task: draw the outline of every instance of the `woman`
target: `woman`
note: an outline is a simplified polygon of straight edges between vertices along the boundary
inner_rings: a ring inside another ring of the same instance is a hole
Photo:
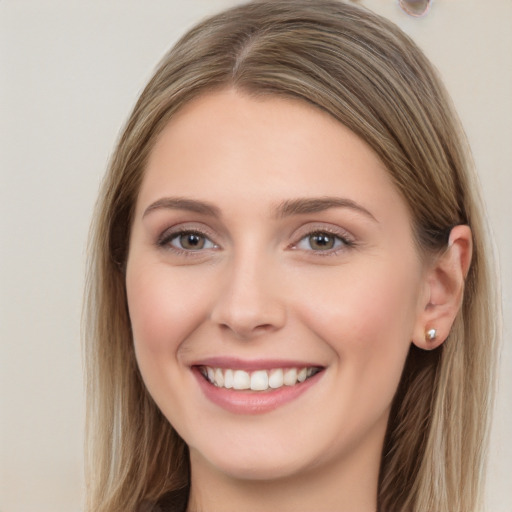
[[[88,313],[88,511],[205,510],[469,511],[479,509],[495,354],[493,277],[480,202],[464,138],[443,87],[420,50],[392,24],[360,8],[333,1],[261,1],[231,9],[194,27],[165,58],[137,103],[114,153],[98,205],[93,233]]]

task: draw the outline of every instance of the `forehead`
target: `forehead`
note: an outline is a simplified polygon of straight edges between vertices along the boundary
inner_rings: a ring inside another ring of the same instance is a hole
[[[185,105],[170,121],[160,134],[148,160],[138,202],[139,207],[165,194],[231,203],[236,199],[261,203],[308,196],[315,197],[341,195],[386,211],[385,203],[394,204],[408,218],[406,205],[391,180],[388,172],[373,150],[360,138],[328,114],[302,101],[273,96],[252,97],[234,90],[225,90],[205,94]]]

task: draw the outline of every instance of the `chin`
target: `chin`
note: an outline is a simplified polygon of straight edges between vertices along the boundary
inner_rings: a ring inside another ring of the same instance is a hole
[[[208,465],[212,467],[217,471],[233,479],[262,481],[283,479],[295,476],[306,471],[311,466],[304,458],[305,453],[300,453],[301,457],[293,456],[294,451],[297,455],[300,451],[296,449],[282,447],[278,449],[271,447],[264,449],[256,443],[249,450],[231,449],[212,450],[213,453],[207,454],[207,449],[201,454],[191,448],[191,457],[203,459],[207,456]]]

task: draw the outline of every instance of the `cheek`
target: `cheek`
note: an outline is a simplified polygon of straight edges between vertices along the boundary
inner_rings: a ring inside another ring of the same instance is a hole
[[[139,357],[143,352],[156,355],[170,354],[175,353],[181,343],[193,330],[198,323],[198,319],[205,315],[205,310],[202,306],[204,301],[204,294],[198,286],[194,286],[194,281],[186,273],[174,273],[157,265],[148,265],[144,267],[133,265],[133,268],[128,267],[126,280],[128,304],[136,351]]]
[[[385,395],[385,402],[391,400],[398,384],[410,345],[417,317],[417,303],[420,273],[418,265],[410,264],[410,272],[393,272],[392,266],[375,264],[371,266],[351,267],[350,271],[340,270],[339,275],[330,280],[338,285],[320,290],[311,281],[310,293],[301,295],[311,297],[311,302],[303,302],[301,309],[302,317],[319,338],[325,341],[334,352],[346,386],[351,388],[362,399],[373,400],[373,393]]]
[[[344,339],[347,343],[347,337],[356,346],[366,347],[374,345],[379,346],[390,340],[411,337],[416,318],[420,278],[419,269],[411,264],[409,272],[393,272],[393,265],[382,264],[356,265],[328,274],[323,279],[317,275],[302,276],[302,290],[296,290],[294,296],[299,297],[297,304],[303,316],[308,317],[308,323],[315,325],[318,330],[331,340]]]
[[[197,327],[206,310],[204,306],[205,298],[199,287],[191,286],[194,281],[188,276],[174,272],[159,263],[134,261],[132,265],[128,264],[126,280],[127,297],[137,363],[144,382],[151,396],[162,411],[178,430],[186,430],[180,422],[182,418],[197,415],[182,399],[181,391],[190,385],[190,375],[180,363],[180,356],[183,352],[184,342]]]

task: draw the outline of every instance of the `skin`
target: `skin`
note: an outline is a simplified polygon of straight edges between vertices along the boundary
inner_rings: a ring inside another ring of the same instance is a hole
[[[147,388],[162,411],[190,448],[192,479],[189,510],[228,511],[374,511],[376,507],[378,468],[389,411],[411,341],[425,349],[433,348],[445,339],[460,304],[461,292],[471,253],[471,234],[464,225],[453,229],[448,252],[434,262],[425,263],[414,244],[409,210],[374,152],[348,129],[324,113],[298,101],[270,97],[255,99],[231,89],[204,95],[184,107],[163,130],[150,156],[136,205],[126,275],[127,295],[138,364]],[[293,358],[325,368],[313,386],[296,399],[262,415],[235,414],[206,399],[190,366],[198,361],[217,356],[236,357],[243,360]],[[329,197],[348,199],[352,206],[329,207],[315,212],[289,212],[276,216],[276,208],[285,201]],[[204,232],[203,249],[180,249],[179,230]],[[170,197],[205,202],[214,207],[217,213],[189,210],[161,200]],[[322,231],[336,247],[326,250],[311,244],[310,233]],[[427,343],[424,332],[434,326],[439,337]]]

